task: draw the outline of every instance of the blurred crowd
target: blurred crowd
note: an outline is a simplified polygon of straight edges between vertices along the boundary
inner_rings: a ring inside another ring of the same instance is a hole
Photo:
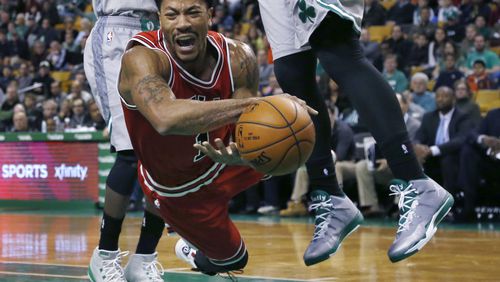
[[[463,165],[463,158],[472,158],[471,152],[478,152],[481,165],[486,162],[488,168],[495,170],[500,166],[497,157],[500,132],[482,133],[487,114],[500,106],[498,89],[500,74],[500,0],[489,0],[365,0],[363,27],[359,38],[366,57],[382,74],[396,92],[418,157],[429,175],[435,178],[457,197],[463,210],[470,214],[470,207],[481,201],[481,193],[471,193],[485,187],[500,187],[500,182],[494,173],[482,175],[490,169],[482,169],[474,180],[460,178],[468,168]],[[95,19],[89,0],[0,0],[0,132],[49,132],[103,130],[107,127],[93,99],[83,69],[83,50]],[[355,195],[365,215],[387,215],[395,205],[394,199],[380,198],[381,194],[377,187],[386,186],[392,175],[384,160],[345,93],[324,72],[318,63],[317,81],[329,107],[332,124],[332,149],[336,152],[337,174],[347,192]],[[257,0],[220,0],[214,9],[211,29],[249,44],[256,53],[260,74],[259,92],[263,96],[283,93],[273,72],[272,55],[260,18]],[[307,174],[301,168],[296,174],[267,180],[234,199],[231,205],[231,212],[278,214],[285,216],[306,214]],[[440,122],[433,121],[432,114],[445,117],[451,110],[450,121],[447,125],[448,133],[442,136]],[[490,104],[476,104],[479,95],[491,95]],[[493,205],[500,205],[499,198],[489,197]],[[491,115],[495,123],[500,123],[497,115]],[[478,147],[472,150],[462,150],[465,146]],[[437,153],[435,147],[442,148]]]

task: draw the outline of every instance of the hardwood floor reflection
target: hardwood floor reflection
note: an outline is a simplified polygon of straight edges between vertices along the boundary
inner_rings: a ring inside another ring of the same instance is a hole
[[[245,270],[245,275],[288,279],[334,281],[500,281],[500,231],[458,230],[440,229],[436,235],[420,253],[404,261],[394,264],[389,261],[386,252],[394,237],[395,228],[373,226],[360,228],[346,240],[339,251],[329,260],[309,268],[303,264],[302,255],[309,242],[313,229],[310,224],[285,221],[278,222],[238,221],[237,224],[246,242],[250,255],[249,264]],[[43,264],[72,265],[86,267],[90,256],[98,241],[99,216],[79,216],[20,214],[0,214],[0,262],[19,262]],[[173,249],[178,237],[163,236],[158,248],[160,261],[166,269],[187,268],[186,264],[176,258]],[[140,229],[141,217],[126,218],[120,242],[121,249],[134,251]],[[0,278],[2,271],[6,271],[5,266],[0,266]]]

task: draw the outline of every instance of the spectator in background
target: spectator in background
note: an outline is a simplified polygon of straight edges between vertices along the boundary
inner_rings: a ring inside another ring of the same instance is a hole
[[[424,33],[419,33],[421,34],[416,34],[414,43],[411,50],[409,60],[409,65],[412,69],[415,67],[422,70],[426,70],[430,67],[429,64],[429,56],[428,52],[429,50],[427,38]]]
[[[475,92],[479,90],[488,89],[495,89],[496,87],[494,81],[490,79],[486,71],[486,65],[484,61],[478,58],[473,64],[473,73],[467,76],[467,83],[471,91]]]
[[[51,84],[54,80],[50,75],[50,63],[47,61],[42,61],[39,65],[38,74],[34,77],[33,82],[34,83],[39,83],[43,86],[42,87],[36,88],[33,90],[34,94],[38,95],[40,97],[50,97],[50,88]]]
[[[58,12],[56,3],[53,3],[56,1],[50,0],[46,0],[48,1],[43,1],[41,12],[41,18],[44,19],[48,19],[51,26],[55,26],[57,24],[61,22],[61,19]]]
[[[419,33],[423,33],[429,39],[433,37],[437,26],[436,24],[431,21],[434,16],[433,10],[430,8],[425,6],[420,8],[419,7],[419,12],[418,23],[413,25],[410,31],[410,35],[418,34]],[[426,0],[420,0],[419,3],[422,2],[428,1]],[[414,23],[416,20],[414,16],[414,18]]]
[[[466,135],[471,128],[469,122],[468,117],[455,107],[455,97],[452,89],[448,87],[444,86],[437,89],[436,94],[436,99],[437,109],[424,115],[421,126],[417,132],[414,148],[417,157],[423,164],[426,174],[434,179],[446,188],[450,193],[455,194],[457,192],[457,179],[458,177],[460,149],[463,145]]]
[[[474,49],[467,54],[467,59],[466,66],[469,70],[473,70],[473,65],[476,61],[481,60],[483,61],[486,67],[488,73],[496,72],[500,71],[500,60],[498,55],[492,51],[486,48],[486,42],[485,37],[481,34],[477,34],[474,38]]]
[[[69,128],[74,129],[81,127],[89,127],[92,123],[92,121],[86,109],[85,103],[84,103],[83,99],[79,98],[76,98],[72,100],[72,104],[71,105],[72,109],[71,120],[70,118]]]
[[[481,120],[481,115],[479,105],[471,99],[472,95],[471,91],[467,84],[464,80],[458,80],[454,85],[454,90],[456,101],[456,108],[466,115],[470,120],[473,127],[479,124]]]
[[[259,50],[257,54],[257,61],[259,68],[259,89],[262,89],[261,88],[269,85],[269,79],[274,69],[272,64],[268,64],[268,58],[267,51],[265,50]]]
[[[38,29],[37,38],[39,40],[45,44],[45,47],[49,47],[49,44],[54,41],[56,41],[59,39],[59,35],[57,31],[57,30],[50,25],[50,20],[46,18],[42,20],[42,23],[40,29]]]
[[[54,70],[59,71],[66,69],[67,56],[67,50],[61,46],[61,44],[57,41],[51,41],[49,51],[47,56],[46,59],[52,65]]]
[[[86,75],[84,71],[82,70],[77,71],[79,72],[74,72],[74,80],[79,81],[83,91],[89,92],[90,93],[91,91],[90,86],[86,77]]]
[[[408,66],[413,43],[405,38],[405,36],[401,28],[402,27],[398,25],[392,27],[391,37],[383,42],[388,43],[392,53],[397,55],[398,64],[398,68],[407,74],[407,66]]]
[[[2,75],[0,78],[0,87],[5,90],[7,87],[11,82],[11,81],[15,81],[15,77],[11,67],[9,66],[4,66],[2,70]]]
[[[62,101],[66,99],[67,93],[63,92],[63,91],[61,87],[61,82],[56,80],[51,83],[50,94],[50,99],[53,99],[59,108],[61,106],[62,102]]]
[[[447,54],[445,57],[444,68],[439,74],[436,83],[434,87],[434,91],[438,88],[442,86],[446,86],[452,88],[453,88],[455,82],[463,78],[465,76],[464,75],[461,71],[457,69],[455,56],[451,54]]]
[[[493,31],[490,27],[486,25],[486,19],[482,16],[480,15],[476,17],[476,18],[474,21],[474,25],[476,28],[478,33],[482,35],[483,35],[485,40],[489,40],[492,35],[493,35]]]
[[[446,56],[450,55],[454,56],[455,60],[455,65],[463,74],[463,71],[467,69],[465,69],[465,58],[462,56],[460,51],[457,46],[451,41],[446,41],[444,45],[443,53],[440,57],[439,55],[437,62],[436,61],[436,66],[433,72],[433,77],[436,78],[441,70],[446,69],[445,63],[446,57]]]
[[[33,76],[30,72],[27,63],[21,63],[18,70],[18,74],[16,78],[19,84],[19,89],[21,90],[32,85],[33,77]]]
[[[417,5],[413,13],[413,25],[416,26],[424,26],[431,22],[432,22],[435,17],[435,14],[433,9],[429,7],[429,1],[427,0],[418,0]]]
[[[461,15],[461,22],[465,25],[473,23],[475,19],[479,16],[486,18],[484,19],[489,19],[491,14],[491,10],[488,4],[481,0],[472,0],[468,1],[464,1],[460,7]]]
[[[97,105],[93,99],[92,101],[90,101],[88,105],[89,113],[91,120],[90,127],[91,127],[97,130],[104,130],[106,127],[106,123],[103,118],[101,114]]]
[[[232,30],[233,27],[235,22],[234,23],[234,19],[231,14],[227,14],[226,9],[223,5],[219,5],[215,7],[214,15],[212,18],[212,24],[211,29],[217,31],[228,30]]]
[[[10,22],[10,18],[9,13],[8,13],[5,11],[0,11],[0,29],[5,30],[6,30],[9,22]]]
[[[71,84],[71,92],[67,95],[67,99],[72,100],[74,100],[80,98],[86,103],[84,104],[88,104],[89,101],[93,99],[91,94],[88,92],[82,89],[82,85],[80,81],[78,80],[73,80]]]
[[[459,14],[458,10],[455,12],[450,12],[450,13],[446,15],[446,22],[444,25],[445,30],[447,38],[451,40],[456,43],[458,43],[462,41],[465,36],[465,30],[464,25],[460,23],[459,18]],[[446,0],[449,1],[451,0]]]
[[[466,26],[465,31],[465,37],[460,44],[461,55],[465,57],[466,54],[474,50],[474,46],[475,36],[478,34],[475,25],[471,24],[470,24]]]
[[[80,21],[80,30],[75,38],[75,45],[80,45],[81,42],[84,38],[85,36],[85,40],[89,35],[92,28],[92,24],[90,20],[86,18],[82,18]]]
[[[364,13],[363,17],[362,24],[363,27],[367,27],[375,25],[385,25],[387,14],[387,12],[385,8],[381,5],[380,6],[379,0],[364,0],[365,5],[364,6]]]
[[[370,41],[370,36],[369,32],[366,28],[362,28],[359,41],[365,57],[366,57],[373,65],[375,61],[380,55],[379,44],[376,42]]]
[[[74,18],[70,16],[66,16],[64,20],[64,30],[60,33],[60,37],[58,41],[61,42],[65,41],[67,37],[67,34],[71,34],[73,36],[70,38],[75,38],[77,37],[79,32],[74,28]]]
[[[425,110],[419,105],[413,102],[413,97],[410,91],[408,90],[402,93],[408,104],[408,111],[407,113],[412,117],[416,119],[420,122],[421,122],[425,113]]]
[[[13,56],[17,56],[24,60],[28,60],[30,58],[30,54],[28,45],[25,40],[25,39],[20,37],[17,32],[12,33],[11,44],[12,49],[11,53]]]
[[[429,47],[429,62],[430,66],[435,67],[438,62],[439,59],[443,57],[444,53],[445,43],[447,42],[446,33],[444,29],[440,27],[435,30],[434,37],[433,41],[430,42]]]
[[[14,132],[30,132],[34,131],[32,127],[30,127],[29,123],[28,118],[25,112],[20,111],[15,113],[14,113],[12,118],[13,122],[13,126],[11,130],[9,131]]]
[[[384,63],[384,70],[383,74],[384,78],[388,81],[389,85],[393,88],[395,92],[402,92],[406,90],[408,86],[408,81],[404,73],[397,69],[397,59],[396,55],[393,54],[386,56]]]
[[[15,29],[20,38],[26,38],[28,29],[26,22],[25,15],[21,13],[20,13],[16,15],[15,22]]]
[[[24,96],[23,103],[30,127],[33,128],[40,128],[42,120],[43,120],[43,114],[37,106],[36,103],[36,97],[33,93],[28,93]]]
[[[57,115],[57,111],[58,107],[57,103],[52,99],[49,99],[44,101],[42,105],[43,113],[43,120],[41,124],[41,128],[39,130],[42,132],[53,132],[48,127],[53,125],[55,127],[53,131],[57,131],[58,125],[63,121],[60,121]],[[51,121],[53,122],[48,122]]]
[[[500,169],[500,160],[498,156],[500,153],[500,108],[496,108],[487,113],[486,117],[481,123],[478,129],[470,133],[461,152],[459,180],[459,184],[464,192],[464,209],[462,213],[458,215],[458,221],[471,221],[474,217],[474,208],[476,204],[481,178],[492,181],[494,179],[500,181],[499,173]]]
[[[7,39],[7,37],[5,31],[2,29],[0,29],[0,56],[1,58],[6,57],[11,55],[11,44]]]
[[[429,81],[428,77],[425,73],[419,72],[413,75],[411,79],[411,85],[410,87],[412,91],[412,101],[423,108],[427,112],[433,112],[436,108],[436,102],[435,97],[433,93],[427,90]]]
[[[388,22],[390,22],[394,23],[398,25],[408,25],[412,24],[413,20],[413,13],[415,9],[415,6],[408,0],[399,0],[389,9],[388,14]]]
[[[18,95],[18,89],[16,85],[14,84],[10,84],[7,88],[6,90],[4,102],[2,103],[1,108],[2,111],[9,111],[13,109],[16,104],[20,103],[20,101]]]
[[[34,66],[39,66],[45,59],[47,55],[45,46],[43,42],[38,40],[33,43],[33,45],[30,58],[31,64]]]
[[[58,115],[59,120],[63,123],[62,124],[63,129],[61,130],[64,130],[64,128],[69,127],[70,119],[71,121],[72,109],[72,100],[66,99],[64,99],[60,105]]]
[[[438,13],[437,17],[438,25],[443,26],[447,24],[449,19],[453,17],[457,17],[457,20],[460,13],[459,9],[455,6],[453,5],[452,0],[439,0],[438,3],[439,6]]]

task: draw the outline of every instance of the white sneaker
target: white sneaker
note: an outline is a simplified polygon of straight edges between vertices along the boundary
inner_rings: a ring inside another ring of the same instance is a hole
[[[100,250],[96,248],[93,253],[88,269],[88,276],[91,281],[96,282],[127,282],[124,275],[124,271],[121,266],[121,262],[122,258],[128,255],[129,251],[120,252],[120,250],[114,251]]]
[[[163,282],[162,274],[164,274],[164,270],[162,266],[159,262],[157,258],[157,252],[151,254],[136,254],[132,255],[125,268],[125,277],[128,282]]]
[[[278,214],[279,212],[279,207],[270,205],[266,205],[259,208],[258,207],[257,213],[264,215],[269,215]]]
[[[194,260],[195,258],[196,253],[196,249],[195,249],[191,247],[181,238],[177,242],[175,246],[175,253],[177,257],[186,262],[190,264],[193,268],[197,268],[197,267]]]

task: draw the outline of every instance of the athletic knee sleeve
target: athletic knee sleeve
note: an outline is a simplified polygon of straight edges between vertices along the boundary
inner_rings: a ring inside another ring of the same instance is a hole
[[[132,194],[137,176],[137,158],[132,150],[128,150],[126,151],[119,151],[116,158],[115,162],[108,175],[106,183],[108,187],[112,190],[117,193],[125,196],[129,196]]]

